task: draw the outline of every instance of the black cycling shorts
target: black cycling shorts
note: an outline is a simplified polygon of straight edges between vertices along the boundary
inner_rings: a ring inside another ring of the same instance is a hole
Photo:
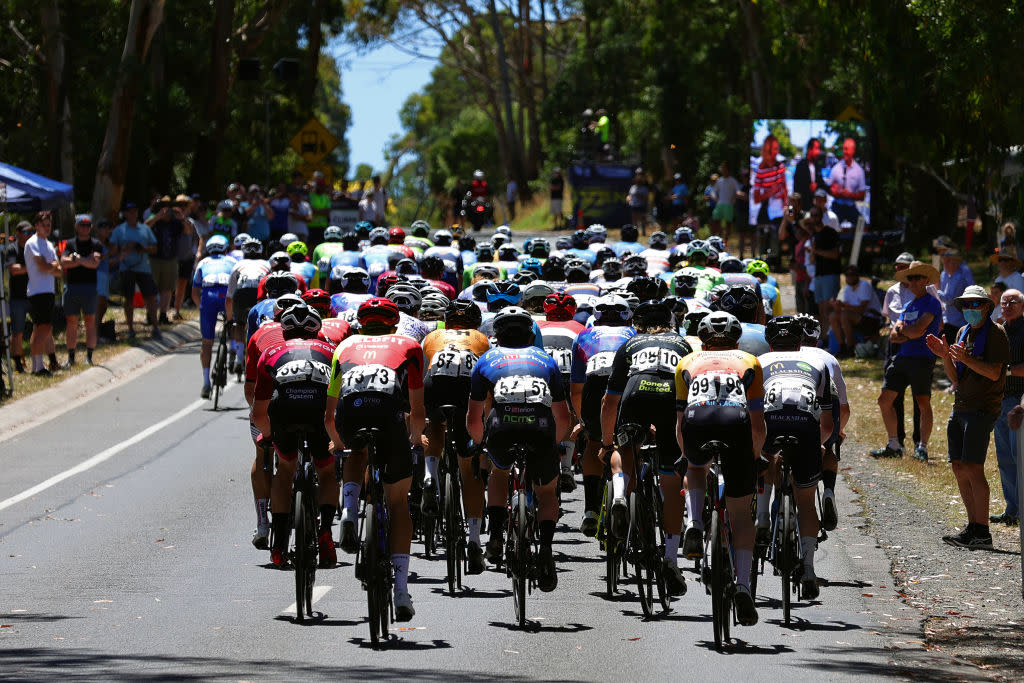
[[[468,406],[470,387],[470,377],[463,378],[440,376],[435,376],[428,374],[424,380],[424,400],[427,419],[433,423],[446,423],[444,412],[440,408],[444,405],[452,405],[456,406],[454,419],[452,424],[447,426],[454,428],[456,449],[458,457],[470,457],[468,448],[469,436],[465,422],[465,417],[468,410]]]
[[[249,287],[245,288],[236,289],[232,302],[232,313],[235,321],[245,325],[250,309],[254,306],[257,301],[258,288]]]
[[[766,451],[774,450],[773,441],[778,436],[793,436],[799,439],[799,444],[791,450],[790,463],[794,483],[797,488],[812,488],[821,480],[822,468],[822,454],[819,422],[810,416],[797,414],[797,412],[777,411],[782,414],[766,413],[767,436],[765,446]]]
[[[585,435],[592,441],[600,443],[602,439],[601,418],[601,403],[607,388],[609,376],[588,375],[584,381],[581,399],[581,413],[579,417],[583,424]]]
[[[315,465],[319,470],[334,458],[329,451],[330,439],[322,422],[309,423],[303,422],[302,416],[316,411],[301,411],[292,406],[285,409],[276,401],[271,401],[268,410],[271,423],[271,439],[279,458],[287,462],[295,461],[298,455],[299,439],[304,433],[308,439]]]
[[[513,464],[512,446],[525,446],[529,452],[526,466],[529,477],[536,484],[545,485],[558,476],[560,469],[559,455],[557,449],[554,419],[549,410],[525,406],[506,406],[496,405],[487,418],[485,441],[490,459],[498,469],[508,470]]]
[[[639,425],[646,432],[649,425],[656,429],[655,439],[656,448],[654,465],[663,473],[674,472],[676,463],[681,453],[676,436],[676,413],[674,400],[666,400],[664,396],[657,396],[635,393],[622,395],[617,419],[615,441],[617,446],[638,446],[650,440],[649,432],[641,438],[637,438],[635,429],[622,429],[628,425]]]
[[[728,447],[722,454],[722,468],[725,481],[725,496],[737,498],[750,495],[754,492],[756,475],[751,426],[748,412],[744,407],[703,405],[699,406],[687,406],[683,414],[682,430],[687,461],[694,466],[703,466],[709,463],[710,455],[701,451],[701,447],[706,443],[713,440],[724,442]]]
[[[353,450],[362,450],[368,443],[359,433],[360,429],[369,428],[378,430],[374,442],[377,455],[381,460],[384,484],[394,484],[413,475],[412,453],[409,441],[409,436],[404,413],[382,415],[351,410],[342,418],[340,414],[336,417],[336,422],[340,422],[339,431],[347,447]]]

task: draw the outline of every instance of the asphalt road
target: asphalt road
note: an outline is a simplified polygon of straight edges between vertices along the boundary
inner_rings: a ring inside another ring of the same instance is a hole
[[[740,639],[725,654],[714,651],[709,599],[691,573],[688,592],[663,619],[644,621],[630,587],[615,601],[603,599],[603,565],[596,543],[578,534],[582,488],[577,489],[555,537],[561,576],[557,592],[533,595],[528,602],[529,631],[514,628],[510,581],[496,571],[465,579],[470,587],[457,599],[443,595],[445,562],[413,556],[410,586],[418,613],[382,652],[369,648],[364,595],[354,578],[350,557],[340,553],[341,567],[317,573],[319,621],[301,627],[285,612],[294,600],[293,574],[267,569],[268,554],[252,549],[253,508],[248,478],[252,454],[241,387],[232,383],[222,412],[197,401],[200,376],[195,344],[150,366],[148,372],[91,397],[58,418],[0,443],[0,655],[4,680],[298,680],[365,677],[590,680],[691,677],[793,680],[873,679],[893,675],[891,633],[882,626],[898,609],[882,551],[860,530],[852,495],[841,486],[841,526],[818,552],[818,574],[833,583],[822,590],[821,602],[796,608],[797,626],[782,626],[778,579],[762,577],[758,626],[732,629]],[[78,465],[81,470],[17,503],[13,497]],[[123,445],[155,424],[145,438]]]

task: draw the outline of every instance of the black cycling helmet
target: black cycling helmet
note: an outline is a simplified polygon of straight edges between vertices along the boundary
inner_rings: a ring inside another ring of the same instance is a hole
[[[344,251],[357,251],[359,248],[360,236],[354,232],[347,232],[342,235],[341,242]]]
[[[555,243],[556,250],[564,250],[572,247],[572,240],[568,235],[563,235],[556,238],[556,245]]]
[[[475,251],[477,244],[476,238],[471,235],[464,235],[458,238],[458,247],[460,251]]]
[[[482,313],[479,307],[471,300],[458,299],[451,302],[445,314],[445,321],[446,327],[456,329],[477,329],[480,325],[482,321]]]
[[[684,328],[685,334],[692,336],[696,336],[699,325],[704,318],[710,314],[710,311],[706,309],[699,309],[701,310],[691,311],[684,314]]]
[[[589,276],[591,271],[590,264],[586,261],[582,259],[578,259],[574,258],[567,261],[564,268],[565,276],[566,281],[572,283],[585,283],[589,281]]]
[[[744,272],[744,268],[741,260],[733,256],[728,256],[720,261],[719,268],[722,273],[731,273],[735,274]]]
[[[677,321],[681,321],[683,318],[689,311],[689,307],[686,301],[681,297],[669,295],[663,298],[663,300],[669,307],[671,311],[676,317]]]
[[[431,274],[438,276],[442,275],[445,269],[445,263],[439,256],[433,255],[429,255],[424,257],[420,263],[420,272],[426,275]]]
[[[264,281],[264,292],[267,297],[275,299],[285,294],[296,293],[299,289],[297,277],[289,272],[273,272],[268,275]]]
[[[525,269],[520,269],[510,276],[509,280],[521,286],[524,286],[534,281],[539,279],[539,276],[533,271]]]
[[[803,325],[793,316],[783,315],[770,319],[765,326],[765,338],[773,350],[797,350],[800,346],[804,337]]]
[[[608,282],[622,278],[622,262],[617,258],[610,258],[603,261],[602,267],[604,280]]]
[[[272,271],[277,272],[290,272],[291,266],[291,258],[285,251],[279,251],[272,254],[268,260]]]
[[[478,262],[486,262],[493,261],[494,257],[494,250],[491,244],[485,243],[476,246],[476,253]]]
[[[700,321],[697,330],[697,334],[705,348],[712,346],[735,346],[742,335],[742,328],[738,319],[730,313],[723,311],[716,311],[709,314]]]
[[[409,275],[418,273],[419,269],[416,263],[413,259],[403,258],[395,265],[395,273],[401,275]]]
[[[586,249],[589,243],[588,236],[584,230],[576,230],[571,236],[571,244],[572,248],[581,249]]]
[[[626,224],[621,227],[620,236],[622,241],[636,242],[639,236],[639,231],[637,227],[631,224]]]
[[[650,300],[663,298],[667,293],[668,287],[666,282],[660,278],[645,276],[637,276],[626,285],[626,290],[636,295],[641,302]]]
[[[624,260],[622,270],[624,276],[629,277],[646,276],[648,265],[646,258],[639,255],[632,255]]]
[[[616,253],[610,246],[603,246],[595,252],[597,266],[602,266],[606,260],[616,258]]]
[[[803,331],[804,338],[801,345],[807,345],[812,346],[816,345],[821,333],[821,325],[817,318],[809,314],[804,313],[793,316],[795,320],[799,323]]]
[[[498,249],[498,257],[500,261],[518,261],[519,251],[513,244],[503,244]]]
[[[756,321],[759,308],[761,304],[761,298],[753,288],[747,285],[731,286],[723,292],[717,302],[718,310],[730,313],[741,322],[752,323]]]
[[[695,295],[698,283],[698,276],[692,273],[682,272],[674,275],[674,286],[675,292],[678,296],[690,298]]]
[[[543,263],[541,276],[545,281],[552,282],[565,282],[565,261],[561,256],[551,256]]]
[[[505,345],[504,341],[512,341],[521,342],[525,338],[527,344],[532,343],[534,322],[529,312],[518,306],[510,306],[501,310],[493,319],[493,329],[499,345]],[[509,340],[509,335],[514,335],[513,339]]]
[[[668,237],[663,231],[657,231],[652,233],[649,239],[649,247],[653,249],[664,250],[668,248]]]
[[[322,319],[315,309],[305,303],[297,303],[282,311],[280,321],[284,338],[289,339],[298,338],[311,339],[316,337],[322,326]]]
[[[667,327],[671,325],[672,319],[672,311],[668,303],[662,299],[653,299],[642,301],[633,312],[633,322],[637,325],[647,327]]]

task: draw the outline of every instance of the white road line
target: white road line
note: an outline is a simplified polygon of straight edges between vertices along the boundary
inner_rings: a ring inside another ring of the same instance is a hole
[[[199,408],[209,403],[207,399],[198,399],[170,416],[152,425],[134,436],[111,447],[97,454],[73,467],[58,474],[14,496],[0,502],[0,510],[6,509],[43,491],[69,478],[86,471],[100,464],[133,445],[140,442]]]
[[[314,585],[312,593],[312,603],[315,604],[333,587],[331,586]],[[281,612],[281,614],[297,614],[296,604],[294,602]]]

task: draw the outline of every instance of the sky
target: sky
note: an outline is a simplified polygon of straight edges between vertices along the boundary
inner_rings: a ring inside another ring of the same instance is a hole
[[[353,171],[359,163],[368,163],[377,171],[383,171],[387,163],[384,157],[384,147],[391,136],[401,132],[399,112],[407,97],[423,88],[430,81],[430,73],[436,61],[414,58],[387,44],[363,54],[356,53],[350,46],[339,44],[331,48],[341,68],[343,99],[351,108],[352,120],[346,136],[350,147],[350,167]]]

